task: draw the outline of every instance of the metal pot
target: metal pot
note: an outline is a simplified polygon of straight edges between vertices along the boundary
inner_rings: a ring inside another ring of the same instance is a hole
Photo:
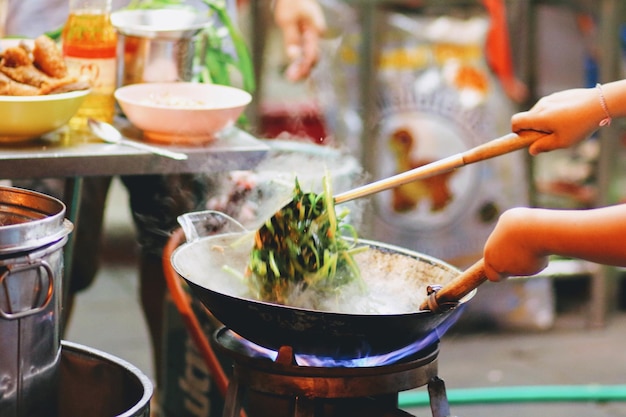
[[[61,201],[43,194],[12,187],[0,187],[0,415],[4,417],[28,417],[50,416],[50,410],[55,409],[56,399],[55,388],[58,383],[58,367],[61,353],[60,328],[63,261],[63,248],[73,227],[64,217],[66,208]]]
[[[154,388],[149,378],[133,365],[119,358],[101,351],[74,343],[63,341],[62,346],[60,380],[59,389],[55,392],[59,398],[59,407],[58,416],[63,417],[150,417],[150,402]]]
[[[111,21],[118,33],[118,57],[117,82],[118,86],[138,83],[155,82],[190,81],[193,74],[193,61],[197,44],[199,40],[198,33],[211,23],[208,14],[202,14],[184,9],[165,9],[147,10],[141,9],[116,11],[111,14]]]

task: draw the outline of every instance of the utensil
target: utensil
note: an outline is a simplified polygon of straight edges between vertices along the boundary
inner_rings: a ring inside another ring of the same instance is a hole
[[[251,94],[239,88],[216,84],[179,81],[175,82],[151,82],[125,85],[115,90],[114,96],[125,116],[133,125],[142,131],[144,140],[155,143],[188,146],[202,146],[218,140],[222,131],[235,125],[237,121],[252,100]]]
[[[134,141],[124,138],[120,131],[111,124],[104,122],[95,120],[90,118],[88,124],[92,132],[98,137],[108,143],[119,144],[132,147],[177,160],[185,160],[189,157],[184,153],[176,152],[150,145]]]
[[[63,127],[74,115],[89,94],[89,90],[82,90],[62,93],[32,96],[18,96],[0,95],[0,141],[0,145],[18,143],[30,141]],[[0,40],[0,44],[5,43]]]
[[[3,381],[10,381],[11,388],[6,390],[6,384],[0,390],[0,414],[4,417],[50,417],[50,409],[56,405],[56,387],[59,380],[60,366],[62,314],[61,303],[63,291],[63,249],[73,228],[72,223],[65,218],[67,208],[61,201],[47,195],[15,187],[0,187],[0,289],[0,371]]]
[[[197,35],[206,27],[211,25],[213,21],[208,13],[199,13],[185,9],[156,9],[118,10],[111,14],[111,22],[118,33],[118,43],[124,52],[123,56],[118,64],[118,70],[117,77],[119,86],[143,83],[185,81],[191,81],[193,74],[193,63],[196,49],[202,41],[202,37]]]
[[[534,142],[545,135],[545,133],[529,130],[520,135],[513,132],[468,150],[396,175],[338,194],[334,198],[336,204],[340,204],[354,199],[363,197],[421,179],[445,173],[460,167],[489,159],[527,147]]]
[[[223,236],[239,243],[242,236],[250,233],[228,219],[222,212],[208,212],[204,222],[197,216],[185,219],[190,213],[178,218],[186,234],[191,227],[194,240],[177,247],[170,257],[172,268],[186,281],[193,293],[212,313],[222,323],[241,336],[262,346],[276,350],[284,345],[291,346],[295,352],[323,356],[353,358],[357,355],[374,355],[387,353],[417,342],[427,345],[435,341],[454,323],[464,304],[472,298],[472,292],[453,308],[436,314],[419,309],[419,300],[413,307],[402,313],[376,314],[350,313],[294,307],[265,302],[249,298],[246,284],[224,270],[224,263],[238,270],[246,262],[248,250],[246,245],[218,245],[224,251],[214,249]],[[362,275],[370,273],[369,280],[390,288],[401,286],[405,292],[417,297],[426,297],[426,287],[430,284],[446,284],[461,273],[457,268],[429,256],[383,243],[359,239],[359,244],[369,246],[371,251],[366,256],[372,256],[393,272],[385,277],[380,277],[369,269],[362,269]],[[381,297],[392,304],[386,311],[396,312],[401,295],[386,298],[376,291],[374,303],[381,303]],[[402,268],[398,258],[406,259],[411,266],[410,272]],[[213,237],[205,235],[217,232]]]
[[[484,268],[484,261],[482,258],[475,263],[455,278],[440,288],[432,288],[427,299],[420,306],[421,310],[427,310],[433,312],[442,312],[453,307],[462,299],[473,291],[484,282],[487,280]]]

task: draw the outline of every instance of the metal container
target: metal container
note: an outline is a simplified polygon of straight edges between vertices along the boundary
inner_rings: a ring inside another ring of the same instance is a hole
[[[54,390],[58,383],[58,368],[61,350],[60,339],[60,328],[63,263],[63,248],[73,227],[71,223],[64,218],[66,209],[61,201],[43,194],[12,187],[0,187],[0,416],[5,417],[29,417],[50,416],[50,410],[55,408],[56,398]]]
[[[153,386],[149,378],[133,365],[112,355],[74,343],[63,341],[62,346],[59,389],[52,392],[58,393],[58,417],[150,417],[150,403],[153,393]]]
[[[152,82],[190,81],[193,74],[193,62],[197,45],[200,39],[199,32],[211,23],[208,14],[203,14],[185,9],[163,9],[147,10],[141,9],[116,11],[111,14],[111,20],[118,33],[118,48],[117,85],[121,86],[130,84]]]

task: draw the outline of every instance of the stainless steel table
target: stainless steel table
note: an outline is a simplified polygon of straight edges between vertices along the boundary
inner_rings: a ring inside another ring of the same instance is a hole
[[[220,134],[217,140],[204,146],[190,147],[167,146],[166,148],[186,153],[189,159],[181,161],[170,159],[124,145],[103,143],[90,135],[78,135],[65,131],[56,132],[38,140],[21,144],[5,145],[0,144],[0,178],[11,179],[100,176],[187,173],[207,173],[254,168],[268,151],[268,146],[244,131],[232,127]],[[126,122],[119,119],[116,123],[126,136],[132,139],[139,138],[140,133]]]
[[[240,129],[230,128],[221,133],[215,141],[204,146],[190,147],[166,147],[169,149],[188,154],[188,160],[174,160],[127,146],[116,144],[107,144],[90,135],[78,135],[67,130],[58,131],[36,140],[19,144],[5,145],[0,144],[0,179],[65,178],[65,201],[67,205],[67,218],[76,225],[79,214],[78,210],[82,187],[82,178],[92,176],[136,175],[190,173],[214,173],[242,169],[252,169],[263,159],[269,149],[267,145]],[[64,249],[65,265],[64,280],[71,275],[71,270],[74,242],[72,234]],[[115,123],[126,136],[132,139],[140,138],[140,132],[134,128],[124,119],[118,119]],[[69,285],[64,285],[65,294]]]

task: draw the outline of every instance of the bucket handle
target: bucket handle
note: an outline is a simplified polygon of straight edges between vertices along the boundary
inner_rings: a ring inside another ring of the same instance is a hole
[[[4,285],[6,278],[10,276],[11,274],[28,270],[42,268],[46,271],[48,280],[48,286],[45,298],[40,306],[32,308],[29,310],[21,311],[16,313],[6,312],[0,308],[0,317],[10,320],[22,318],[43,311],[48,305],[52,298],[54,291],[54,282],[53,280],[54,274],[49,264],[43,260],[36,260],[31,263],[25,264],[8,265],[6,272],[0,276],[0,286]],[[9,297],[7,291],[7,299]],[[9,307],[10,305],[10,299],[9,301]]]

